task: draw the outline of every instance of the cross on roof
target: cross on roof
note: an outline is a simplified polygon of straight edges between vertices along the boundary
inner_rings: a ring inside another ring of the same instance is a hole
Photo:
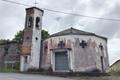
[[[36,0],[34,2],[34,3],[35,8],[37,4],[38,4]]]
[[[63,41],[60,41],[58,44],[59,47],[62,48],[66,45],[65,44]]]
[[[82,42],[80,44],[81,47],[84,48],[88,45],[87,44],[83,39]]]

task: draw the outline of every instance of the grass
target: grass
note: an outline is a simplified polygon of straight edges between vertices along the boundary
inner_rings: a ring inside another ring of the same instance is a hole
[[[1,67],[0,72],[5,73],[14,73],[18,71],[16,69],[8,68],[2,68]]]

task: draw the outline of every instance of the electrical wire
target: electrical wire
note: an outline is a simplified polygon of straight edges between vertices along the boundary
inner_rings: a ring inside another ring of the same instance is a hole
[[[120,19],[113,19],[107,18],[97,17],[84,15],[79,14],[71,13],[60,11],[49,9],[45,8],[41,8],[41,9],[53,12],[65,14],[75,16],[85,17],[90,18],[98,19],[103,20],[116,21],[120,21]],[[19,3],[14,1],[6,0],[1,0],[3,1],[15,4],[26,6],[30,6],[32,5],[22,4],[24,3]]]

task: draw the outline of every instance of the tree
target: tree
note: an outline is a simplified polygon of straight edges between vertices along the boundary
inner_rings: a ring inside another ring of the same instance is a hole
[[[23,31],[19,31],[19,33],[18,31],[12,41],[15,41],[21,43],[23,40]],[[42,30],[42,35],[41,33],[42,40],[44,40],[49,37],[49,35],[48,31],[44,30]]]
[[[42,40],[44,40],[48,38],[49,36],[49,35],[48,31],[44,30],[42,30],[42,34],[41,37],[42,35]]]
[[[19,33],[18,31],[12,41],[15,41],[21,43],[23,40],[23,31],[19,31]]]
[[[11,41],[8,39],[0,39],[0,44],[6,44]]]

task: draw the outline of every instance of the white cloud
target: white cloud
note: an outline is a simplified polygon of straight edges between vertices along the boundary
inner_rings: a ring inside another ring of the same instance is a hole
[[[110,40],[109,39],[108,46],[109,56],[110,60],[110,64],[114,63],[116,60],[120,59],[120,48],[119,50],[120,41],[119,43],[120,39],[118,38],[114,38]]]
[[[45,11],[45,13],[43,17],[43,28],[48,30],[51,33],[57,32],[67,28],[69,27],[73,27],[87,31],[92,32],[108,37],[108,39],[110,39],[108,44],[110,60],[110,63],[112,63],[116,60],[120,58],[119,51],[120,30],[120,22],[108,21],[100,20],[84,17],[78,17],[63,14],[59,13],[49,12],[51,11]],[[90,16],[102,17],[109,18],[115,18],[119,19],[120,17],[120,1],[118,0],[59,0],[61,1],[55,0],[43,0],[39,1],[40,0],[36,1],[38,2],[37,6],[41,8],[42,7],[60,11],[76,13],[77,14],[82,14]],[[0,38],[13,38],[15,33],[18,31],[23,29],[25,20],[25,9],[26,7],[1,1],[0,2],[0,25]],[[12,0],[15,1],[20,2],[26,4],[34,5],[34,1],[32,0],[24,0],[17,1],[19,0]]]

